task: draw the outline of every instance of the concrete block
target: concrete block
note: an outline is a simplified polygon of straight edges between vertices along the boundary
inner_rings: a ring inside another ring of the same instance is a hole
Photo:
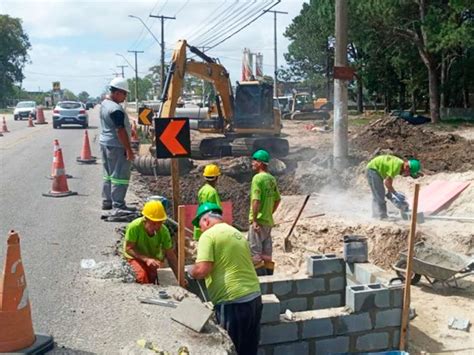
[[[384,270],[375,265],[368,263],[353,263],[353,275],[355,276],[355,280],[361,284],[369,284],[375,282],[375,275],[384,272]],[[346,270],[347,272],[347,267]]]
[[[356,340],[356,351],[375,351],[388,349],[390,347],[389,340],[389,335],[386,331],[382,333],[372,333],[364,335],[359,336]]]
[[[335,294],[331,294],[322,296],[317,296],[313,298],[313,309],[316,309],[331,308],[343,306],[342,298],[340,293],[333,293]]]
[[[273,294],[269,295],[262,295],[262,304],[263,306],[261,320],[261,324],[274,322],[278,322],[280,318],[280,302],[277,297]]]
[[[291,293],[294,282],[294,281],[290,279],[288,280],[274,281],[272,287],[273,293],[278,297],[284,296],[289,294]]]
[[[270,284],[268,283],[260,283],[260,287],[262,295],[263,294],[269,294],[271,293],[270,288]]]
[[[298,342],[275,346],[273,351],[273,355],[306,355],[310,354],[309,347],[309,343],[305,341],[302,341]]]
[[[284,313],[287,309],[289,309],[294,312],[298,312],[307,310],[308,308],[307,302],[307,298],[303,297],[298,297],[300,298],[293,298],[285,300],[280,301],[280,313]]]
[[[329,354],[334,353],[344,353],[349,351],[349,337],[345,336],[346,337],[339,337],[331,338],[323,340],[317,340],[315,343],[315,353],[319,355]]]
[[[337,335],[341,335],[363,331],[365,331],[373,329],[371,319],[369,313],[362,313],[360,314],[353,314],[342,316],[337,317],[335,320],[335,332]]]
[[[327,275],[331,274],[344,273],[344,266],[345,264],[343,258],[337,258],[335,254],[327,254],[325,255],[317,255],[308,257],[307,262],[307,272],[310,277],[315,277]]]
[[[334,331],[332,323],[330,318],[324,318],[320,319],[312,319],[306,320],[302,322],[302,339],[314,338],[321,337],[329,336],[333,335]]]
[[[174,309],[170,318],[197,332],[201,331],[213,313],[210,309],[209,309],[198,299],[185,298],[184,300],[179,303],[176,309]]]
[[[324,278],[308,278],[306,279],[296,280],[296,291],[298,295],[306,295],[313,294],[317,292],[325,291],[325,282]]]
[[[402,308],[403,302],[404,287],[402,286],[388,286],[388,288],[390,296],[390,307],[395,308]]]
[[[344,277],[340,276],[332,278],[331,278],[329,282],[329,290],[332,291],[338,291],[343,290],[346,286],[346,280]]]
[[[391,309],[379,311],[376,313],[375,328],[393,327],[400,326],[401,324],[401,318],[402,310],[401,308],[397,308],[395,309]]]
[[[400,339],[400,332],[399,330],[395,330],[393,333],[392,346],[393,349],[399,349]]]
[[[289,323],[284,322],[274,325],[262,325],[261,328],[260,345],[274,344],[295,341],[298,339],[298,330],[297,323]]]
[[[376,308],[390,308],[390,295],[389,290],[380,284],[370,284],[366,285],[350,286],[346,287],[346,305],[354,312],[367,311]]]
[[[470,321],[467,319],[452,317],[451,316],[448,320],[448,328],[451,329],[460,330],[468,332],[471,324],[470,325]]]

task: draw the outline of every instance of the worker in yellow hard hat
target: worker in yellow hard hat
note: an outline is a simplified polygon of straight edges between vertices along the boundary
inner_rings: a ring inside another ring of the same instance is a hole
[[[205,180],[205,184],[201,187],[198,193],[198,205],[201,205],[205,203],[214,203],[222,209],[222,206],[220,198],[216,188],[218,178],[221,174],[220,168],[215,164],[209,164],[204,167],[203,176]],[[194,239],[198,241],[202,232],[199,227],[194,227]]]
[[[136,282],[144,284],[153,283],[157,282],[157,270],[163,267],[165,256],[177,278],[177,258],[173,249],[173,244],[169,230],[164,224],[167,218],[167,215],[162,203],[160,201],[152,200],[143,205],[142,216],[130,222],[126,229],[125,238],[123,245],[123,255],[130,264],[136,275]]]

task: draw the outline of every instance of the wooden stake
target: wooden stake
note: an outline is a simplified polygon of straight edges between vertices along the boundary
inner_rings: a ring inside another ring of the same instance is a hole
[[[178,241],[177,245],[178,257],[178,282],[181,287],[185,287],[185,274],[184,270],[185,264],[185,206],[178,206]]]
[[[412,206],[411,223],[409,236],[408,241],[408,248],[407,263],[405,277],[405,284],[403,304],[402,315],[399,349],[400,350],[405,350],[406,346],[407,339],[407,334],[409,318],[410,298],[410,293],[413,258],[414,254],[414,247],[416,231],[417,216],[418,200],[420,184],[416,182],[415,187],[413,202]]]
[[[287,252],[288,252],[290,247],[289,244],[289,239],[301,215],[310,197],[310,195],[306,195],[305,199],[302,206],[301,207],[296,218],[293,223],[287,235],[284,239],[284,251]]]
[[[173,203],[173,210],[174,218],[179,221],[178,216],[178,207],[180,203],[180,196],[179,175],[179,163],[177,158],[173,158],[172,160],[171,158],[171,173],[172,181]]]

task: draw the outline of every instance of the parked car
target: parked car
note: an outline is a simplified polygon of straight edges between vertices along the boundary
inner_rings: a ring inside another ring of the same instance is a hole
[[[28,118],[31,113],[33,119],[36,119],[36,103],[33,101],[19,101],[14,110],[14,120],[22,120],[22,118]]]
[[[85,105],[85,106],[87,110],[90,109],[94,108],[95,104],[95,102],[91,100],[88,100]]]
[[[60,128],[62,125],[71,124],[81,125],[83,128],[87,128],[89,123],[88,116],[83,103],[75,101],[62,101],[57,104],[53,111],[53,128]]]

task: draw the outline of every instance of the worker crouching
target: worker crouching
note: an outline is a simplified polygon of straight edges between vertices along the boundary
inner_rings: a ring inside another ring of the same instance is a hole
[[[173,250],[173,244],[169,230],[164,224],[167,218],[166,212],[161,202],[153,200],[145,204],[142,211],[143,216],[134,220],[127,226],[123,248],[123,255],[130,264],[136,275],[136,281],[143,284],[158,283],[157,276],[158,270],[164,266],[164,258],[166,258],[177,278],[177,258]]]
[[[262,311],[262,302],[259,282],[252,261],[249,246],[243,234],[235,228],[222,221],[222,210],[218,205],[211,203],[205,203],[199,207],[193,223],[196,227],[198,224],[203,232],[199,240],[196,263],[187,273],[195,279],[205,279],[207,289],[211,300],[214,306],[218,323],[227,331],[235,346],[238,354],[252,355],[257,354],[260,332],[260,322]]]

